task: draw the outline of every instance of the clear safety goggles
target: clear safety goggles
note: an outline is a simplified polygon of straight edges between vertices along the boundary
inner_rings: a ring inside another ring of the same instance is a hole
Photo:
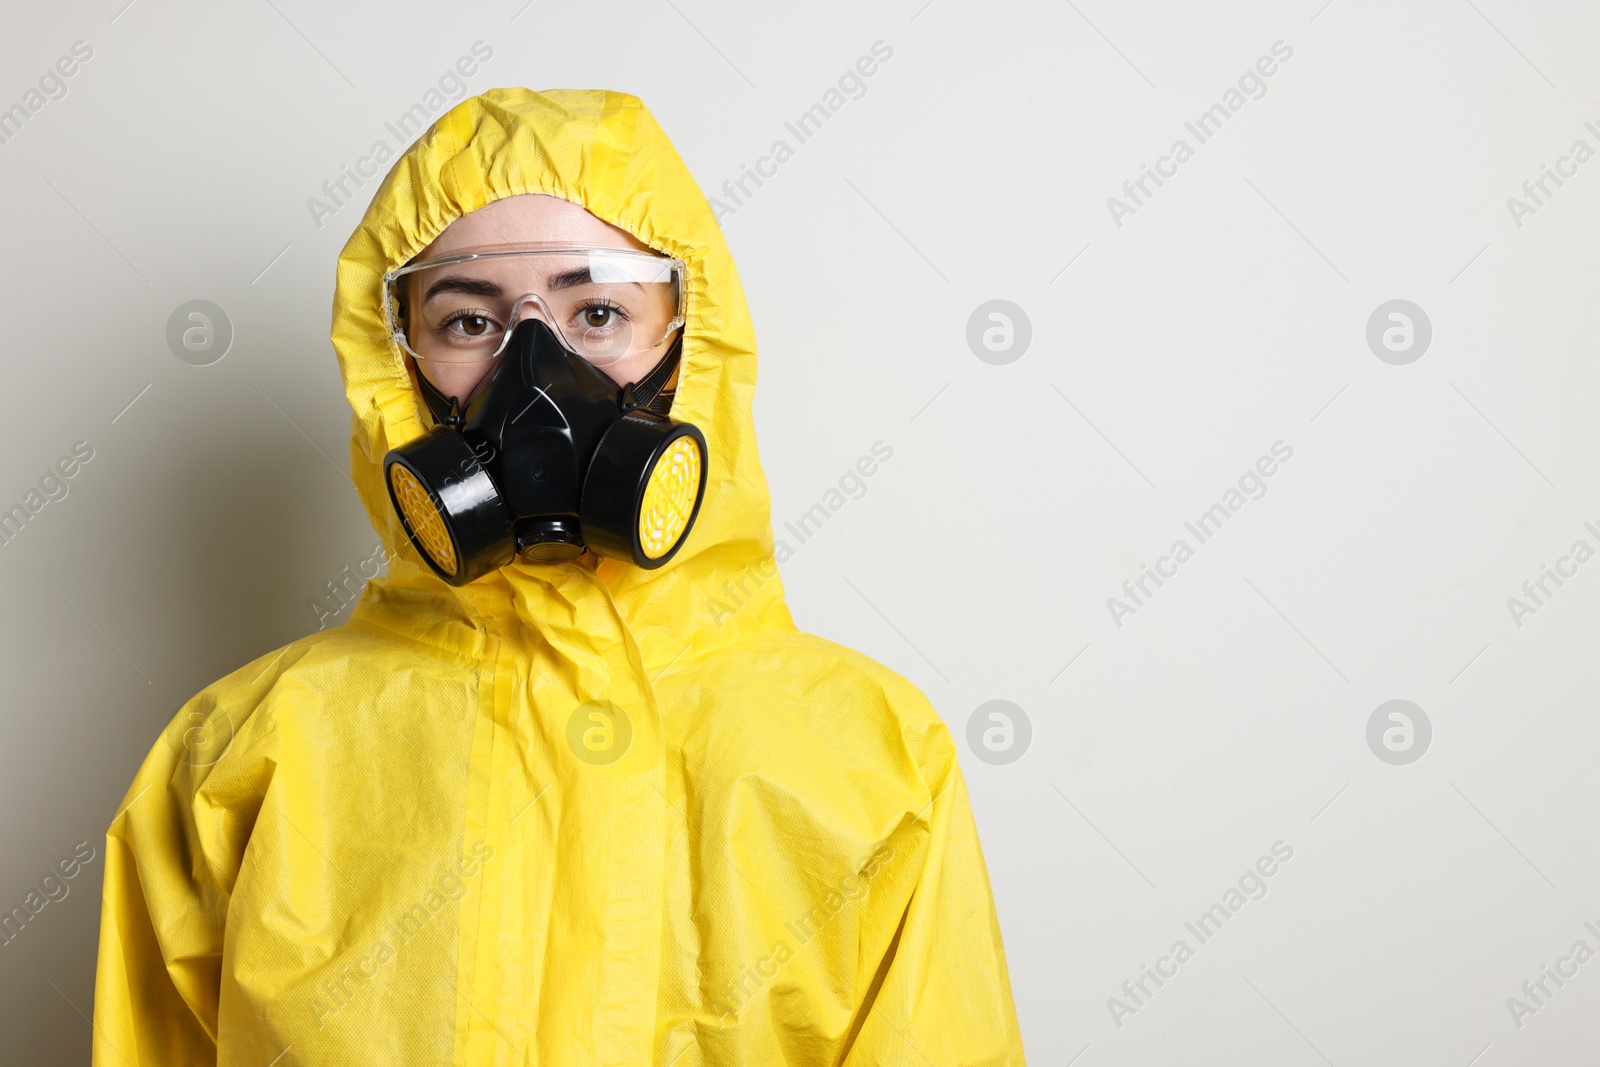
[[[415,358],[437,362],[468,363],[496,359],[517,325],[528,318],[541,318],[573,352],[600,367],[637,352],[662,345],[683,322],[684,263],[678,259],[625,249],[518,248],[507,250],[479,251],[404,266],[384,275],[384,303],[388,326],[395,342]]]

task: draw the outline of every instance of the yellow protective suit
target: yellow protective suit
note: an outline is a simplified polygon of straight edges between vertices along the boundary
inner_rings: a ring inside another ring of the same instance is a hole
[[[395,163],[339,259],[332,334],[353,415],[350,464],[360,498],[392,557],[387,576],[370,582],[346,625],[305,636],[210,685],[182,707],[145,760],[108,832],[94,1021],[96,1067],[557,1065],[1022,1065],[1023,1056],[989,882],[951,735],[919,690],[869,658],[796,630],[784,602],[750,410],[757,369],[753,330],[734,265],[707,202],[649,112],[633,97],[612,92],[494,89],[454,106]],[[421,433],[430,419],[381,320],[380,276],[420,251],[454,219],[501,197],[531,191],[564,197],[687,264],[686,329],[674,416],[702,427],[710,447],[706,497],[688,543],[666,567],[650,572],[613,561],[512,565],[455,589],[429,572],[394,517],[379,469],[386,450]]]

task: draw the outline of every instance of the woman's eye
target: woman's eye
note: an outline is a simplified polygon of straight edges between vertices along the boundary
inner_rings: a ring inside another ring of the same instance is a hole
[[[580,321],[585,328],[594,329],[600,329],[612,325],[615,317],[614,309],[604,306],[593,306],[583,310],[580,314]]]
[[[491,329],[491,323],[486,317],[477,315],[467,315],[454,320],[451,325],[467,336],[475,338],[483,336]]]

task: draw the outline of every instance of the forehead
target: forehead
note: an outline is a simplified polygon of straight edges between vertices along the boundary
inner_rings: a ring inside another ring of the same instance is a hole
[[[497,200],[451,222],[431,244],[415,257],[414,262],[483,250],[492,246],[542,244],[581,248],[618,248],[649,252],[648,247],[625,231],[601,220],[582,207],[559,198],[542,194],[519,194]]]

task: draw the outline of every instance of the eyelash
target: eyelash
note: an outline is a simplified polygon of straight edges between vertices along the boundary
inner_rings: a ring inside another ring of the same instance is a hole
[[[446,331],[457,322],[467,318],[481,318],[492,322],[496,321],[494,314],[486,309],[463,309],[453,313],[437,327],[440,332]],[[603,307],[614,312],[625,321],[629,318],[624,308],[612,301],[601,298],[595,298],[579,306],[576,310],[578,314],[596,307]]]
[[[629,317],[624,308],[612,301],[602,298],[596,298],[585,303],[575,310],[579,313],[598,307],[603,307],[616,313],[618,317],[626,321]]]
[[[463,309],[454,313],[438,325],[437,330],[442,333],[446,331],[457,322],[467,318],[481,318],[493,322],[495,316],[490,312],[483,309]]]

